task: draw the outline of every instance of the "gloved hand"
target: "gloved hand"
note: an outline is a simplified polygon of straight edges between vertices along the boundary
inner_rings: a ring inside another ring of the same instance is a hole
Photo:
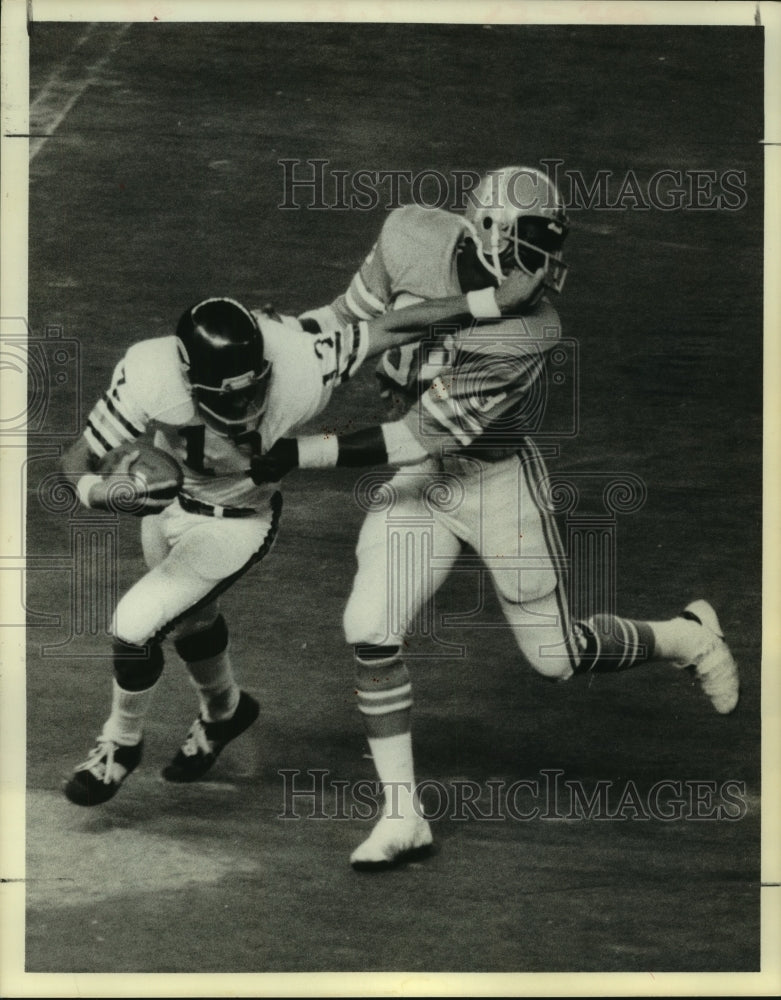
[[[280,438],[275,443],[265,454],[253,456],[251,460],[249,474],[256,485],[278,482],[293,469],[298,467],[298,447],[296,438]]]

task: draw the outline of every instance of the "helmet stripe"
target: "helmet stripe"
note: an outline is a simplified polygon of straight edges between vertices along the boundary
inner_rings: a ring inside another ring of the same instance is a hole
[[[230,297],[221,296],[208,298],[203,300],[193,307],[191,311],[191,316],[194,320],[194,315],[198,309],[205,305],[213,303],[226,302],[235,306],[245,314],[249,318],[253,325],[257,327],[257,321],[254,315],[244,306],[236,300]]]

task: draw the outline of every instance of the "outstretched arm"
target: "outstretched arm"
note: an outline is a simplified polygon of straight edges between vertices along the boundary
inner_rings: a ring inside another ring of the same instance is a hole
[[[543,374],[546,351],[554,341],[535,342],[530,339],[521,343],[508,343],[505,349],[454,362],[447,375],[442,373],[403,419],[378,424],[345,434],[321,433],[278,439],[267,453],[254,459],[251,474],[256,483],[276,482],[294,468],[313,469],[383,465],[406,465],[418,463],[429,454],[439,455],[444,442],[457,449],[471,446],[476,440],[494,432],[499,421],[501,437],[533,432],[536,428],[534,412],[518,413],[517,408]],[[512,426],[506,423],[507,414],[512,415]]]
[[[367,322],[369,341],[368,356],[380,353],[391,347],[418,339],[432,327],[439,325],[464,325],[483,320],[491,321],[521,311],[526,303],[533,300],[543,280],[544,273],[541,268],[532,276],[518,270],[513,271],[499,288],[488,288],[462,295],[430,300],[377,316]]]
[[[401,465],[418,463],[429,455],[412,434],[404,420],[399,420],[371,426],[345,435],[311,435],[279,439],[266,454],[253,459],[250,474],[256,484],[277,482],[295,468],[312,469],[384,465],[389,463]]]

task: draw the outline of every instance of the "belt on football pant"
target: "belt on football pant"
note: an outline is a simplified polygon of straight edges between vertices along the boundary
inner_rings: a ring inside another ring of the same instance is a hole
[[[255,508],[233,507],[210,504],[196,499],[185,494],[179,494],[178,498],[180,506],[187,512],[207,516],[223,518],[241,518],[254,516],[258,513]]]

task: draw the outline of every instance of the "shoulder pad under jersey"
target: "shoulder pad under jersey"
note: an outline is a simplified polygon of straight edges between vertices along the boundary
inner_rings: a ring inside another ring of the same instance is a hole
[[[126,351],[124,367],[125,371],[126,389],[132,396],[135,402],[147,415],[149,419],[176,426],[187,424],[193,419],[195,412],[190,387],[185,375],[185,360],[180,351],[178,339],[174,335],[137,342]]]
[[[379,244],[393,293],[405,292],[425,298],[445,297],[459,292],[455,263],[455,250],[468,226],[460,216],[440,209],[427,209],[412,205],[396,209],[387,219],[380,236]]]

